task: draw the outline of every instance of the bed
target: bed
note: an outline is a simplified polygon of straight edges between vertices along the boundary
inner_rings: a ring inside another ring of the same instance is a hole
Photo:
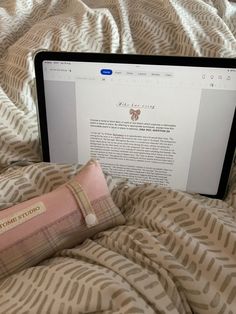
[[[0,280],[0,314],[47,313],[185,313],[232,314],[236,312],[236,169],[234,166],[227,194],[224,200],[211,199],[197,194],[190,194],[149,184],[135,185],[125,178],[117,178],[105,173],[106,181],[114,201],[125,217],[126,223],[101,232],[79,245],[61,250],[46,260]],[[4,209],[50,191],[62,184],[78,172],[79,165],[50,164],[41,162],[36,111],[36,97],[33,62],[34,55],[39,49],[100,52],[223,57],[236,58],[236,2],[224,0],[120,0],[50,0],[10,0],[0,2],[0,210]]]

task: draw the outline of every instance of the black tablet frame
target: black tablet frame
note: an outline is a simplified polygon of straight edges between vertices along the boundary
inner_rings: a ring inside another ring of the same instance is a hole
[[[100,53],[66,52],[42,51],[36,52],[36,54],[34,59],[38,108],[37,112],[38,114],[40,139],[42,148],[42,155],[43,161],[50,162],[48,134],[46,111],[45,94],[43,72],[43,61],[50,61],[87,62],[104,63],[120,63],[150,65],[188,66],[197,67],[231,68],[236,68],[236,59],[228,58],[216,58],[194,57],[170,56],[143,55],[129,54],[112,54],[114,53],[106,54]],[[236,130],[236,112],[234,112],[234,116],[229,138],[218,189],[216,195],[204,195],[208,197],[222,199],[225,195],[232,165],[236,146],[235,138]]]

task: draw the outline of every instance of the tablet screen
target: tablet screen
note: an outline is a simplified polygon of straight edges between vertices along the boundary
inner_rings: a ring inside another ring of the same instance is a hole
[[[217,195],[234,116],[236,101],[236,68],[226,68],[174,65],[136,64],[126,63],[44,60],[42,64],[44,83],[48,146],[50,161],[60,163],[79,163],[83,164],[90,158],[97,158],[101,163],[104,171],[116,176],[127,177],[134,183],[141,183],[148,182],[189,192],[196,192],[209,195]]]

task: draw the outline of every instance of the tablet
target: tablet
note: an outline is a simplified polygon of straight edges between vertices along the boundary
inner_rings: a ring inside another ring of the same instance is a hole
[[[114,176],[126,177],[133,183],[153,183],[161,186],[218,198],[224,198],[235,150],[236,69],[236,59],[228,59],[154,56],[114,54],[58,52],[40,51],[35,58],[35,65],[38,105],[38,112],[43,160],[48,162],[84,164],[90,158],[99,159],[104,171]]]

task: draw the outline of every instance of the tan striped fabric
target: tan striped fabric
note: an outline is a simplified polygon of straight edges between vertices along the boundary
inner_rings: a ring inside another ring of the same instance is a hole
[[[231,185],[227,201],[221,201],[156,187],[152,185],[135,186],[124,180],[106,176],[115,203],[120,207],[127,221],[125,225],[116,227],[99,233],[79,246],[58,252],[55,256],[34,267],[11,276],[0,282],[0,303],[1,313],[56,313],[200,313],[234,313],[236,306],[236,222],[236,206],[234,202],[236,193],[235,180]],[[0,200],[5,199],[7,204],[35,195],[41,190],[48,191],[64,182],[78,170],[75,166],[38,164],[9,171],[2,175],[0,183]]]
[[[0,281],[0,313],[4,314],[112,313],[120,314],[133,313],[168,313],[235,314],[236,304],[236,171],[234,170],[229,191],[225,201],[220,201],[160,188],[151,185],[135,187],[125,180],[107,177],[113,198],[126,217],[127,223],[98,234],[79,246],[58,252],[56,256],[40,264]],[[236,57],[236,2],[226,0],[119,0],[52,0],[9,0],[0,2],[0,192],[0,209],[50,191],[66,181],[78,171],[77,165],[31,164],[39,159],[39,144],[37,124],[33,56],[38,49],[155,54],[224,57]],[[14,161],[19,161],[24,167],[13,166],[8,168]]]

